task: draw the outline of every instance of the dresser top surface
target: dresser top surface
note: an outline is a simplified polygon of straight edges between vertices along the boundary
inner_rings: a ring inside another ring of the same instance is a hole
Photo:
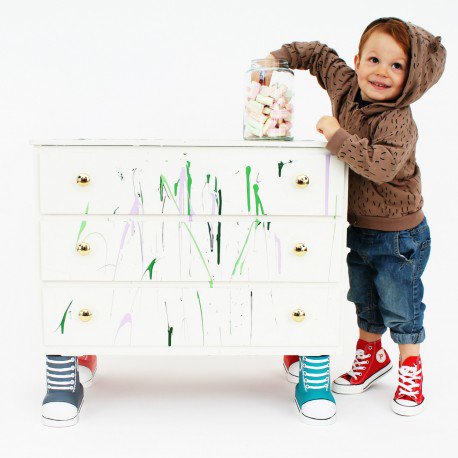
[[[43,139],[39,140],[32,140],[30,143],[34,146],[131,146],[177,146],[210,147],[265,147],[298,148],[325,148],[326,142],[315,141],[311,140],[285,141],[278,141],[260,140],[254,141],[232,140],[191,139]]]

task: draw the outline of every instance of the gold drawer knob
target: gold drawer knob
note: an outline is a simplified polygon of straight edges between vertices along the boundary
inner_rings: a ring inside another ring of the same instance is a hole
[[[77,253],[83,256],[87,255],[90,253],[91,249],[89,244],[85,242],[80,242],[79,244],[78,242],[76,249]]]
[[[308,250],[307,246],[303,243],[297,243],[294,248],[294,253],[298,256],[303,256],[306,254]]]
[[[310,181],[307,175],[303,174],[296,176],[296,185],[301,188],[304,188],[308,186],[310,182]]]
[[[305,313],[303,310],[299,309],[295,310],[294,310],[292,314],[292,318],[295,322],[299,323],[305,320]]]
[[[81,309],[78,315],[80,320],[83,322],[87,322],[91,321],[92,317],[93,316],[91,311],[88,309]]]
[[[76,180],[77,184],[84,187],[90,184],[90,178],[88,174],[84,173],[80,173],[77,178]]]

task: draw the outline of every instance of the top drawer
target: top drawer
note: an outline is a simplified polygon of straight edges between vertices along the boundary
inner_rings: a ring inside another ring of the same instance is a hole
[[[40,148],[40,194],[41,210],[43,214],[99,214],[240,215],[342,215],[345,171],[344,163],[331,156],[322,148],[161,146],[53,146]],[[305,186],[299,186],[296,182],[301,175],[305,181]],[[83,177],[82,184],[77,182],[79,176]]]

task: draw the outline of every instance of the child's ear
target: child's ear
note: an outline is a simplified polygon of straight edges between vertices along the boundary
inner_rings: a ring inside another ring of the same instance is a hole
[[[356,56],[355,54],[354,60],[355,70],[358,70],[359,68],[360,63],[359,54],[357,54]]]

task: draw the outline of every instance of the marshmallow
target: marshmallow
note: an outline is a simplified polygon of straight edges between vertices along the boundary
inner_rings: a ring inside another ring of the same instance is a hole
[[[259,94],[263,96],[271,96],[271,94],[272,90],[270,86],[261,86],[261,88]]]
[[[268,117],[262,114],[254,112],[247,110],[246,113],[248,116],[254,119],[259,122],[265,123],[268,118]]]
[[[248,97],[251,99],[255,99],[258,94],[260,90],[261,86],[259,82],[252,81],[249,90]]]
[[[247,108],[251,111],[257,113],[262,113],[264,106],[263,104],[258,102],[254,100],[250,100],[248,103]]]
[[[262,129],[257,129],[253,127],[249,124],[245,124],[245,130],[257,137],[262,137],[263,135]]]
[[[283,136],[285,135],[281,133],[283,132],[279,130],[281,129],[276,128],[272,128],[267,131],[267,136],[271,138],[275,138],[278,137]]]
[[[289,110],[283,109],[279,109],[281,110],[276,109],[275,111],[274,109],[270,115],[270,117],[273,119],[277,119],[277,120],[281,119],[290,120],[291,116],[290,112],[287,111]],[[286,118],[290,117],[289,118],[289,119]]]
[[[285,107],[286,103],[286,101],[285,96],[284,98],[283,96],[279,98],[277,102],[278,106],[281,108]]]
[[[274,98],[265,96],[259,95],[256,96],[256,101],[265,105],[271,106],[274,102]]]
[[[268,107],[266,107],[264,108],[262,113],[266,115],[269,115],[272,111],[272,109]]]
[[[264,125],[262,130],[264,135],[271,129],[275,127],[276,123],[274,119],[269,118]]]
[[[246,121],[247,124],[258,130],[262,130],[264,123],[255,119],[250,116],[247,116]]]

